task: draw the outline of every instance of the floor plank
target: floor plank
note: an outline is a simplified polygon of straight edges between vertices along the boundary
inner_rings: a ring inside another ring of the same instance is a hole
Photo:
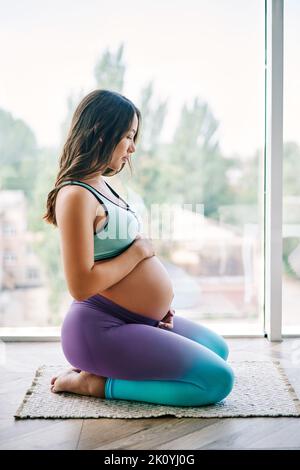
[[[1,435],[0,450],[26,450],[30,449],[39,450],[50,449],[48,450],[60,449],[75,450],[80,436],[83,420],[79,419],[63,420],[46,420],[42,419],[26,420],[18,420],[14,422],[10,419],[0,419],[0,433]]]
[[[155,418],[155,420],[142,430],[138,432],[133,432],[129,435],[120,439],[116,438],[114,440],[103,442],[94,449],[98,450],[109,449],[158,449],[164,443],[168,443],[171,439],[182,438],[186,433],[190,433],[194,430],[198,430],[211,425],[218,420],[216,419],[203,420],[195,418],[183,418],[179,419],[175,417]],[[138,425],[138,423],[133,423],[135,429]]]
[[[285,436],[285,446],[289,442],[286,432],[293,419],[297,421],[295,428],[300,426],[300,420],[297,418],[281,418],[283,417],[274,418],[270,417],[266,418],[229,418],[221,420],[211,426],[206,427],[175,440],[170,441],[163,445],[158,446],[157,449],[202,449],[222,449],[226,450],[233,449],[244,449],[273,447],[277,444],[272,440],[275,434],[282,437]],[[262,442],[268,437],[269,441]]]

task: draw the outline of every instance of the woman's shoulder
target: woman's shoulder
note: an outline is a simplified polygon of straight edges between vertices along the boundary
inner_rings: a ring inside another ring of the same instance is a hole
[[[98,203],[95,197],[88,191],[81,186],[77,185],[73,185],[65,185],[60,188],[57,193],[55,204],[55,209],[57,221],[60,217],[60,215],[64,214],[68,211],[76,212],[76,210],[84,211],[87,214],[85,211],[91,211],[93,214]]]
[[[85,201],[90,203],[95,201],[95,199],[92,194],[88,191],[82,186],[80,185],[71,184],[67,184],[65,185],[64,185],[60,188],[59,189],[57,193],[56,200],[64,201],[68,200],[77,202],[76,201],[76,200],[81,199]]]

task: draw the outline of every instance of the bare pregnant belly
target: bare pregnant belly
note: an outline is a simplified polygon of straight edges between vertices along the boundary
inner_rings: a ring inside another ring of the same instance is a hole
[[[174,295],[172,284],[167,271],[163,265],[156,256],[142,260],[125,278],[106,290],[99,292],[101,295],[126,308],[131,311],[157,320],[161,320],[165,316],[169,309]]]

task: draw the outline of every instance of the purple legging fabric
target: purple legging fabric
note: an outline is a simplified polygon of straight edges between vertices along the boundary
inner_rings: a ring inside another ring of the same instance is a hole
[[[107,378],[105,386],[105,399],[123,399],[178,406],[196,406],[212,404],[221,401],[231,392],[234,382],[234,374],[230,365],[226,362],[229,352],[228,346],[223,337],[209,329],[191,320],[175,314],[173,318],[174,329],[158,328],[158,321],[130,311],[101,295],[97,294],[81,302],[73,300],[62,325],[61,334],[61,343],[64,355],[70,364],[79,369]]]

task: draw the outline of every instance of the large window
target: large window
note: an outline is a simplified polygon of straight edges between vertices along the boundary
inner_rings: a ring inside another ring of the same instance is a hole
[[[52,188],[58,168],[58,158],[74,108],[85,94],[95,88],[106,88],[121,92],[136,103],[143,115],[142,135],[133,160],[134,172],[132,178],[127,170],[111,179],[112,185],[140,211],[146,231],[150,210],[159,227],[163,226],[164,207],[171,208],[172,224],[167,236],[153,236],[158,255],[170,274],[175,290],[174,307],[178,313],[213,327],[221,333],[263,333],[263,191],[264,123],[264,14],[264,2],[260,0],[198,0],[149,2],[95,1],[58,1],[44,2],[11,0],[2,4],[0,36],[2,69],[0,86],[5,92],[0,95],[0,157],[1,161],[0,194],[0,327],[29,326],[59,326],[72,299],[65,284],[57,230],[42,221],[47,195]],[[160,209],[153,215],[153,205]]]
[[[282,285],[283,333],[290,334],[300,334],[299,302],[300,296],[300,185],[299,181],[300,167],[300,146],[299,123],[300,95],[298,84],[300,77],[300,59],[298,47],[300,39],[299,25],[300,5],[297,0],[285,0],[284,5],[285,12],[284,19],[284,122],[283,130],[284,144],[283,167],[283,281]]]

